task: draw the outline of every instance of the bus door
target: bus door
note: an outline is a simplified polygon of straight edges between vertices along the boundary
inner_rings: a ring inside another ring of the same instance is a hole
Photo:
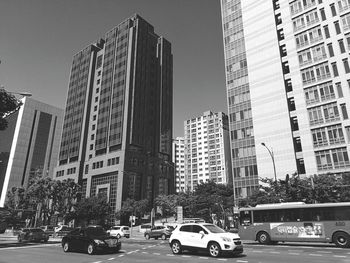
[[[255,235],[254,230],[252,223],[253,223],[252,218],[252,211],[245,210],[240,212],[240,216],[239,221],[240,222],[239,227],[239,234],[242,240],[243,239],[250,240],[255,239]]]

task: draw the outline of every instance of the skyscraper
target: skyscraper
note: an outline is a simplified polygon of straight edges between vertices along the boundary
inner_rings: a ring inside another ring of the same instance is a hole
[[[0,132],[0,188],[1,192],[0,207],[4,205],[7,193],[12,187],[22,187],[26,188],[31,178],[35,176],[48,176],[52,177],[54,167],[57,162],[58,156],[59,141],[62,129],[63,110],[47,104],[26,97],[22,99],[23,105],[15,112],[6,117],[8,122],[8,128]]]
[[[105,34],[104,38],[95,43],[88,46],[81,51],[74,55],[69,83],[58,166],[54,174],[57,179],[73,178],[82,185],[84,197],[93,196],[99,193],[106,194],[111,207],[115,210],[119,209],[123,200],[130,198],[137,200],[147,198],[152,202],[155,196],[159,194],[168,194],[174,191],[174,170],[172,162],[172,111],[173,101],[172,72],[172,61],[171,44],[165,39],[155,33],[153,27],[138,15],[133,15]]]
[[[348,61],[350,41],[349,11],[350,6],[348,1],[334,0],[325,1],[319,0],[279,0],[269,1],[261,0],[255,1],[221,0],[228,104],[233,167],[235,180],[236,193],[238,197],[248,196],[258,183],[257,176],[273,178],[275,165],[277,178],[282,179],[288,174],[297,174],[305,176],[328,173],[349,174],[350,170],[349,154],[350,126],[348,115],[350,96],[349,84],[350,70]]]
[[[232,183],[232,173],[230,158],[228,119],[226,113],[220,112],[214,113],[210,111],[206,111],[200,116],[189,119],[184,122],[185,146],[185,182],[186,190],[193,191],[198,184],[207,182],[211,180],[217,183],[224,184]]]

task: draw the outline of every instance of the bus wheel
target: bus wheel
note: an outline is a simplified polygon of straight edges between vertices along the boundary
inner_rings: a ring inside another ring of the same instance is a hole
[[[333,235],[333,244],[334,242],[336,246],[339,247],[345,248],[350,247],[350,237],[347,233],[343,232],[338,232]]]
[[[261,231],[263,232],[259,232],[257,236],[257,239],[260,244],[270,244],[271,242],[271,240],[269,234],[267,232]]]

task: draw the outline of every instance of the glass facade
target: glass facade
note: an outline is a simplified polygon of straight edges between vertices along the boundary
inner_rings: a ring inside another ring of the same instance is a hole
[[[231,147],[232,164],[234,177],[235,193],[237,198],[252,194],[259,184],[258,179],[257,163],[255,149],[253,122],[251,114],[251,108],[247,61],[245,47],[241,5],[241,0],[221,0],[225,59],[227,98]]]

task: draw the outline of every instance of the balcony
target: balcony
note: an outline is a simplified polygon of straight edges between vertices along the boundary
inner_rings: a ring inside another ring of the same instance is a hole
[[[310,44],[312,44],[320,41],[324,39],[323,38],[322,35],[320,35],[312,39],[310,39]]]
[[[317,77],[317,81],[319,81],[330,78],[331,76],[331,74],[329,73],[325,73],[327,74],[319,75]]]
[[[320,119],[310,120],[310,125],[313,126],[311,125],[316,125],[324,123],[324,122],[323,118]]]

